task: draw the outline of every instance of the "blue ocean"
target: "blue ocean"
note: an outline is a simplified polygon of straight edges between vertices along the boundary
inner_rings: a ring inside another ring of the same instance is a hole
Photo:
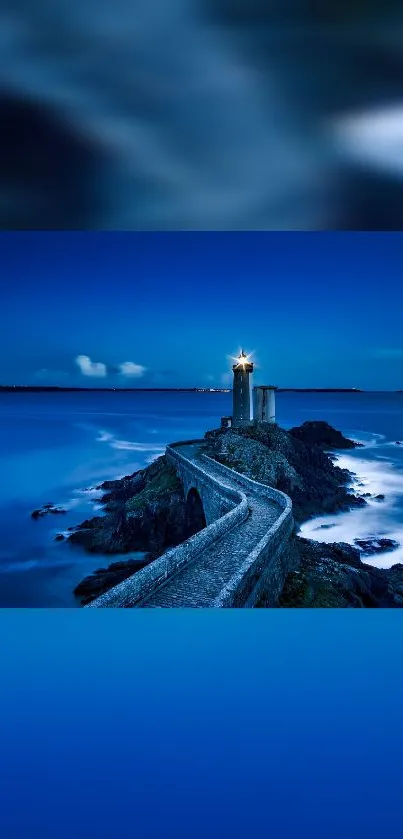
[[[76,607],[80,605],[73,594],[74,586],[85,576],[114,558],[88,554],[65,541],[56,541],[54,537],[99,511],[97,485],[106,479],[123,476],[145,466],[162,453],[168,442],[202,436],[205,431],[219,425],[220,417],[231,413],[231,393],[115,392],[6,393],[0,394],[0,607]],[[347,435],[364,443],[364,448],[340,454],[340,464],[355,473],[354,483],[363,492],[386,495],[384,502],[370,501],[367,506],[350,512],[311,520],[301,527],[304,535],[325,541],[347,541],[353,543],[354,538],[379,534],[393,538],[402,546],[391,552],[365,559],[383,568],[403,561],[403,447],[395,443],[403,438],[403,393],[281,393],[277,394],[277,422],[287,428],[309,419],[324,419]],[[31,519],[31,512],[47,503],[55,503],[67,511],[62,515],[49,515],[37,520]]]

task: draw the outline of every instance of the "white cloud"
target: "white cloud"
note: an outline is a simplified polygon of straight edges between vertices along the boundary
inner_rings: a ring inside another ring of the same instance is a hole
[[[119,372],[123,375],[129,377],[139,377],[143,376],[147,369],[143,366],[130,361],[126,361],[119,365]]]
[[[83,355],[78,355],[75,360],[80,369],[80,370],[83,375],[95,377],[105,377],[107,374],[107,368],[105,364],[101,362],[95,362],[91,361],[90,357]]]

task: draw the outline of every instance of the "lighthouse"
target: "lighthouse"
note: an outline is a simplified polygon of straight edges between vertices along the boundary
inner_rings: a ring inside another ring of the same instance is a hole
[[[242,350],[233,367],[233,411],[232,422],[233,426],[246,426],[251,424],[250,397],[250,383],[249,378],[251,373],[253,373],[253,364],[243,350]]]

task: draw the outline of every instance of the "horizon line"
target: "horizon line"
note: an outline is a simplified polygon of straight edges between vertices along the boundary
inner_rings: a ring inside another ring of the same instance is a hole
[[[0,391],[5,391],[9,392],[18,391],[54,391],[77,392],[158,392],[180,391],[183,392],[224,393],[232,392],[233,387],[216,387],[194,386],[183,387],[179,386],[155,387],[110,387],[49,385],[17,385],[0,385]],[[345,387],[285,387],[277,386],[277,392],[341,392],[352,393],[375,392],[389,392],[396,393],[403,392],[403,389],[393,388],[383,390],[367,388]]]

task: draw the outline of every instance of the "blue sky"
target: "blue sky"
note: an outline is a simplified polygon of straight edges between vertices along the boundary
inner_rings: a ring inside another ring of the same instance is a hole
[[[403,235],[399,233],[71,233],[0,233],[1,326],[0,335],[0,384],[55,384],[81,386],[218,386],[230,383],[231,357],[241,345],[255,354],[255,383],[273,383],[286,387],[358,387],[378,389],[403,388],[402,286],[403,268]]]

